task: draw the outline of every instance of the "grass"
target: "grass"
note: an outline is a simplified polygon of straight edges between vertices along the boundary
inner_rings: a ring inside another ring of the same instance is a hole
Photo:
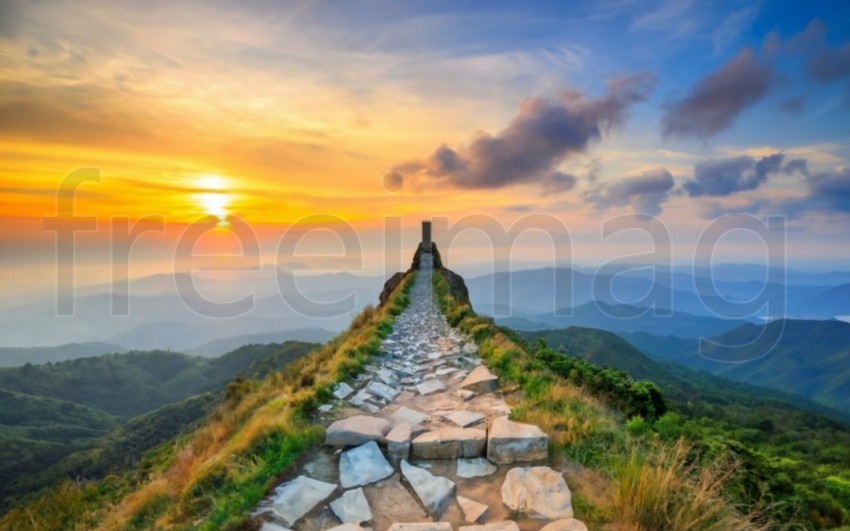
[[[236,380],[227,387],[227,399],[210,414],[207,422],[186,436],[149,452],[141,461],[154,460],[149,469],[131,471],[122,477],[93,482],[64,482],[26,505],[12,509],[0,521],[0,529],[136,529],[149,528],[238,529],[273,483],[301,453],[320,440],[323,430],[311,419],[316,407],[329,398],[333,384],[362,372],[369,359],[379,352],[381,340],[391,331],[394,320],[409,303],[408,294],[415,276],[413,271],[396,289],[385,305],[379,308],[365,308],[354,320],[347,330],[322,347],[289,364],[284,370],[271,374],[262,381]]]

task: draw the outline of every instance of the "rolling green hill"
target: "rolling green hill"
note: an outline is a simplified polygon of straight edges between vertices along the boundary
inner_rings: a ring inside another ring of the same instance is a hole
[[[624,371],[637,379],[649,379],[658,385],[673,411],[663,416],[652,426],[660,435],[671,439],[682,436],[707,444],[711,441],[733,450],[751,476],[738,485],[742,499],[771,500],[778,505],[774,511],[783,517],[825,522],[824,529],[850,520],[844,508],[850,502],[850,430],[850,418],[847,414],[787,393],[733,381],[664,361],[650,359],[617,335],[606,331],[574,328],[519,333],[528,342],[542,340],[552,348],[565,355]]]
[[[311,343],[293,341],[280,344],[247,345],[215,359],[198,358],[167,351],[136,352],[106,355],[38,366],[29,364],[19,368],[0,369],[0,473],[4,480],[0,486],[0,510],[22,494],[33,492],[67,477],[97,478],[133,464],[148,450],[190,428],[223,399],[226,385],[239,373],[246,378],[260,379],[318,347]]]

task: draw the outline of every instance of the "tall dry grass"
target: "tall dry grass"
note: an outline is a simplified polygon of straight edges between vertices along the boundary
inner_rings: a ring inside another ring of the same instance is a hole
[[[763,528],[757,523],[758,514],[743,515],[736,511],[723,496],[724,489],[736,471],[737,463],[730,458],[721,458],[709,463],[699,463],[693,454],[691,445],[682,439],[671,445],[655,441],[634,445],[619,471],[613,506],[615,521],[622,529],[647,531],[714,530],[754,530]]]

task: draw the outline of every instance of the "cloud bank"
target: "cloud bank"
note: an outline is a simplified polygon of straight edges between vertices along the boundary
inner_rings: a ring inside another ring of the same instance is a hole
[[[734,59],[726,63],[718,70],[700,79],[684,98],[672,101],[665,106],[662,117],[663,136],[668,137],[681,137],[692,136],[706,138],[730,127],[738,116],[746,109],[761,101],[768,92],[774,73],[772,66],[757,63],[753,50],[745,49]]]
[[[661,213],[661,206],[667,199],[675,184],[674,180],[669,171],[660,167],[645,171],[636,176],[625,177],[618,181],[604,183],[594,188],[585,195],[585,200],[601,209],[617,206],[631,205],[636,212],[652,215],[657,215]]]
[[[585,152],[590,144],[600,140],[604,132],[624,123],[632,104],[646,100],[655,85],[655,79],[652,74],[642,73],[608,81],[608,95],[597,99],[589,99],[574,91],[563,91],[557,99],[534,97],[523,102],[517,115],[505,129],[494,135],[484,132],[477,133],[468,145],[453,148],[443,143],[425,160],[405,162],[393,168],[406,176],[423,177],[459,188],[472,189],[495,189],[517,184],[537,184],[544,195],[568,191],[576,185],[577,177],[559,171],[558,167],[572,155]]]
[[[745,156],[715,160],[710,160],[696,164],[694,168],[694,179],[685,182],[682,187],[690,197],[711,196],[725,196],[744,191],[753,190],[765,183],[770,176],[781,172],[790,173],[801,170],[805,172],[806,162],[800,159],[794,159],[789,161],[783,166],[785,155],[780,152],[758,159],[749,156]]]

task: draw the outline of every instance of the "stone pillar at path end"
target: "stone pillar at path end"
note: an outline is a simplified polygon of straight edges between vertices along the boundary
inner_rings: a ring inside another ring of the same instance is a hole
[[[432,245],[431,244],[431,230],[432,226],[431,221],[422,221],[422,238],[421,245],[423,252],[430,253]]]

